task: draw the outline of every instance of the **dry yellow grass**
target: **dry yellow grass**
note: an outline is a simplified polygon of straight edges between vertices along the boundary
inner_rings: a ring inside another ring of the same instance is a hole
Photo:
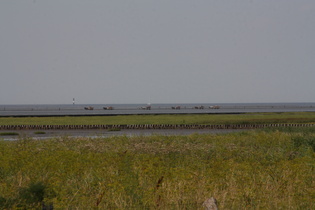
[[[18,141],[0,141],[0,206],[7,208],[38,208],[43,201],[47,205],[51,204],[57,209],[61,208],[88,209],[94,208],[107,209],[203,209],[202,204],[207,198],[214,196],[218,201],[219,209],[314,209],[315,187],[315,154],[311,139],[315,139],[314,132],[285,132],[273,131],[269,132],[257,131],[217,135],[163,136],[118,137],[91,139],[85,138],[69,138],[65,137],[47,140],[39,140],[22,139]]]

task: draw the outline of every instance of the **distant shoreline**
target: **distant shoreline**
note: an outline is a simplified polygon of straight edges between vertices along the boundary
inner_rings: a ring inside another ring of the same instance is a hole
[[[233,114],[256,113],[269,113],[296,112],[315,112],[315,103],[216,103],[197,103],[195,104],[88,104],[90,105],[82,104],[78,104],[70,105],[72,104],[44,105],[0,105],[0,117],[41,117],[74,116],[107,116],[130,115],[149,115],[196,114]]]

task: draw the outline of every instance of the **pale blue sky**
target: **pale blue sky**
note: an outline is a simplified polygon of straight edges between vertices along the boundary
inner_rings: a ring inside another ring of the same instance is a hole
[[[315,0],[166,0],[32,0],[1,0],[0,5],[0,104],[64,104],[71,103],[74,96],[77,103],[209,103],[278,102],[315,102]]]

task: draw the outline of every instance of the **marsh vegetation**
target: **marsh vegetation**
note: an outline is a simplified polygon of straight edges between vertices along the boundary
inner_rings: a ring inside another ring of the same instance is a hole
[[[16,132],[0,132],[0,136],[16,136],[20,134]]]
[[[216,197],[220,209],[314,209],[315,187],[315,128],[286,128],[282,130],[269,129],[216,135],[195,134],[184,136],[140,136],[136,137],[118,136],[107,138],[73,138],[63,137],[46,140],[34,140],[26,138],[15,141],[0,141],[0,206],[10,209],[19,208],[38,208],[43,204],[52,205],[57,209],[89,209],[94,208],[109,209],[202,209],[202,202],[212,196]]]

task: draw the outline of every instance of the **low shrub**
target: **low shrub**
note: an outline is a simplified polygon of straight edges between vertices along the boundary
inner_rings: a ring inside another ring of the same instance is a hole
[[[121,129],[119,128],[112,128],[108,129],[108,131],[121,131]]]
[[[19,133],[13,132],[2,132],[1,134],[0,132],[0,136],[4,136],[15,135],[19,135]]]
[[[38,131],[34,132],[34,134],[46,134],[46,132],[42,131]]]
[[[315,136],[305,135],[301,135],[303,136],[296,136],[292,138],[292,139],[294,146],[298,148],[302,146],[311,147],[314,152],[315,152]]]

